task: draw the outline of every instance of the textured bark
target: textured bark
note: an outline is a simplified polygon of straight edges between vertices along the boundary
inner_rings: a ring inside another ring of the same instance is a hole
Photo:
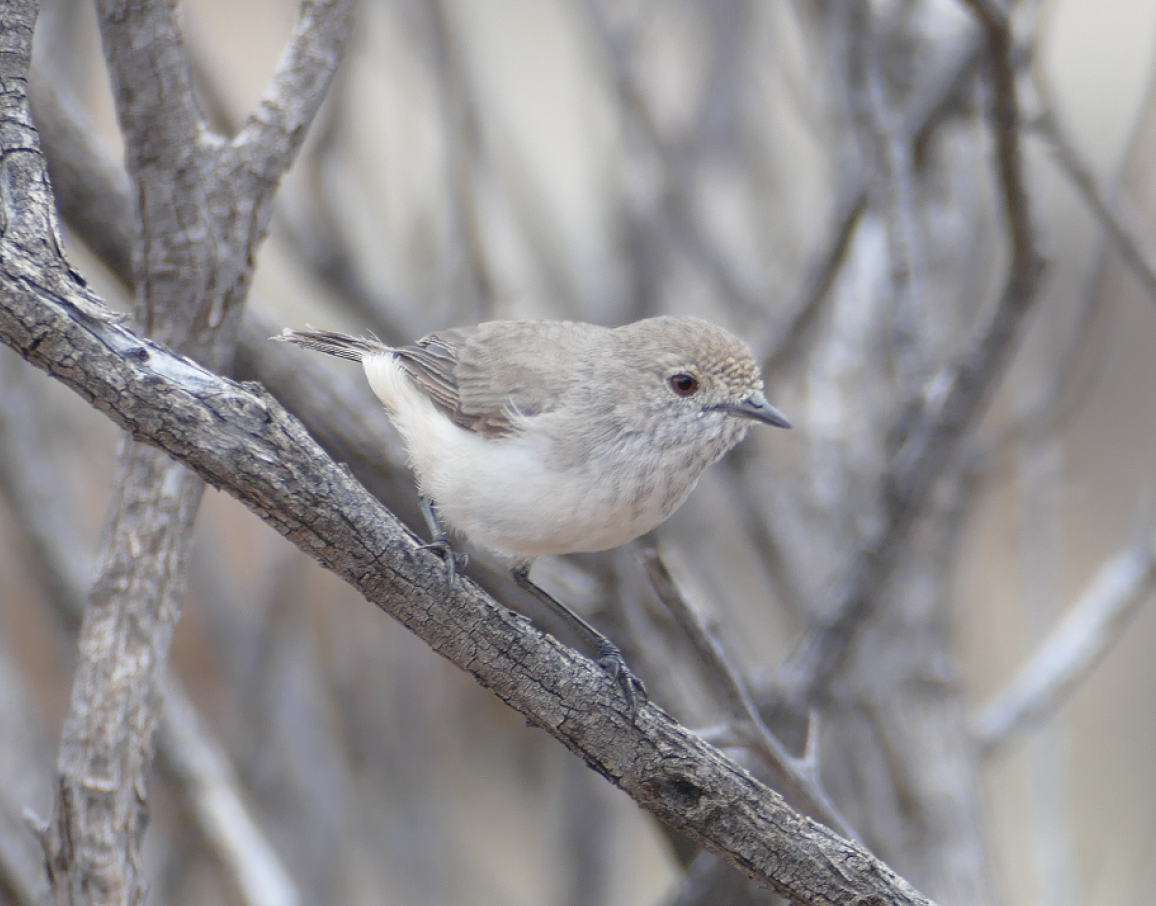
[[[179,598],[183,591],[189,537],[203,487],[201,480],[156,449],[127,441],[119,458],[109,532],[97,581],[92,590],[79,642],[79,659],[72,701],[63,732],[58,765],[59,777],[56,826],[67,823],[68,846],[56,849],[51,867],[58,902],[136,902],[144,900],[136,865],[127,868],[124,859],[137,863],[148,814],[145,780],[152,762],[158,709],[158,685],[179,613]]]

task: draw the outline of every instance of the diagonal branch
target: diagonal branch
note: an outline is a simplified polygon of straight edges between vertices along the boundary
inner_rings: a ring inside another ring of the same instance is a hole
[[[1049,145],[1059,166],[1096,217],[1113,246],[1152,300],[1156,300],[1156,261],[1145,246],[1150,244],[1142,235],[1139,225],[1139,218],[1125,198],[1103,187],[1081,158],[1069,135],[1062,125],[1055,107],[1049,105],[1033,124],[1034,129]]]
[[[746,682],[703,616],[686,597],[669,567],[666,556],[655,545],[641,547],[640,558],[655,592],[690,640],[729,711],[730,731],[745,745],[759,755],[796,802],[801,803],[807,811],[849,838],[855,838],[854,831],[837,811],[822,787],[814,751],[809,751],[802,759],[793,756],[763,721]],[[808,733],[808,749],[815,735]]]
[[[1124,632],[1139,609],[1156,591],[1156,547],[1151,537],[1106,562],[1077,602],[1011,682],[972,718],[972,732],[981,750],[989,754],[1005,746],[1018,734],[1039,723],[1063,703]]]
[[[306,131],[318,113],[338,66],[342,49],[349,32],[357,0],[304,0],[298,20],[273,77],[257,108],[231,143],[237,163],[244,166],[252,178],[275,185],[293,160],[303,141]]]

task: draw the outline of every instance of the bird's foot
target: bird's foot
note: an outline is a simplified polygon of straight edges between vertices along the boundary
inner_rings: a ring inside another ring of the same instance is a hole
[[[637,714],[639,701],[648,700],[645,684],[630,669],[617,646],[579,615],[529,579],[529,563],[523,563],[513,568],[511,573],[517,585],[569,624],[573,630],[598,652],[597,664],[618,684],[624,695],[632,718]]]
[[[599,651],[598,664],[619,686],[625,697],[632,717],[636,715],[639,703],[648,700],[647,691],[643,682],[629,667],[617,646],[603,638]]]
[[[446,586],[451,589],[455,584],[458,573],[465,570],[469,562],[468,554],[456,551],[448,538],[443,536],[426,544],[420,545],[418,549],[432,552],[441,557],[445,565],[446,573]]]

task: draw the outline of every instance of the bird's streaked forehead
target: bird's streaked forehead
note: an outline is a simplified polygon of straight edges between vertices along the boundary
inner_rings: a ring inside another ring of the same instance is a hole
[[[721,344],[717,347],[709,350],[704,357],[699,359],[703,367],[723,383],[736,389],[761,388],[763,384],[758,367],[750,353],[744,345],[731,338],[732,342],[728,344]]]
[[[727,330],[711,323],[694,317],[660,316],[631,324],[617,330],[631,334],[631,341],[650,348],[654,356],[676,367],[686,367],[698,371],[701,376],[709,375],[719,382],[737,390],[762,388],[762,381],[758,366],[745,343]]]

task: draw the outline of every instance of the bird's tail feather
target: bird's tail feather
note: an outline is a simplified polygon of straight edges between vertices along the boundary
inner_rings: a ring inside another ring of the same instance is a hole
[[[277,341],[288,342],[298,346],[354,361],[361,361],[366,355],[389,351],[390,347],[374,339],[359,338],[331,331],[297,331],[286,328],[280,335],[270,338]]]

